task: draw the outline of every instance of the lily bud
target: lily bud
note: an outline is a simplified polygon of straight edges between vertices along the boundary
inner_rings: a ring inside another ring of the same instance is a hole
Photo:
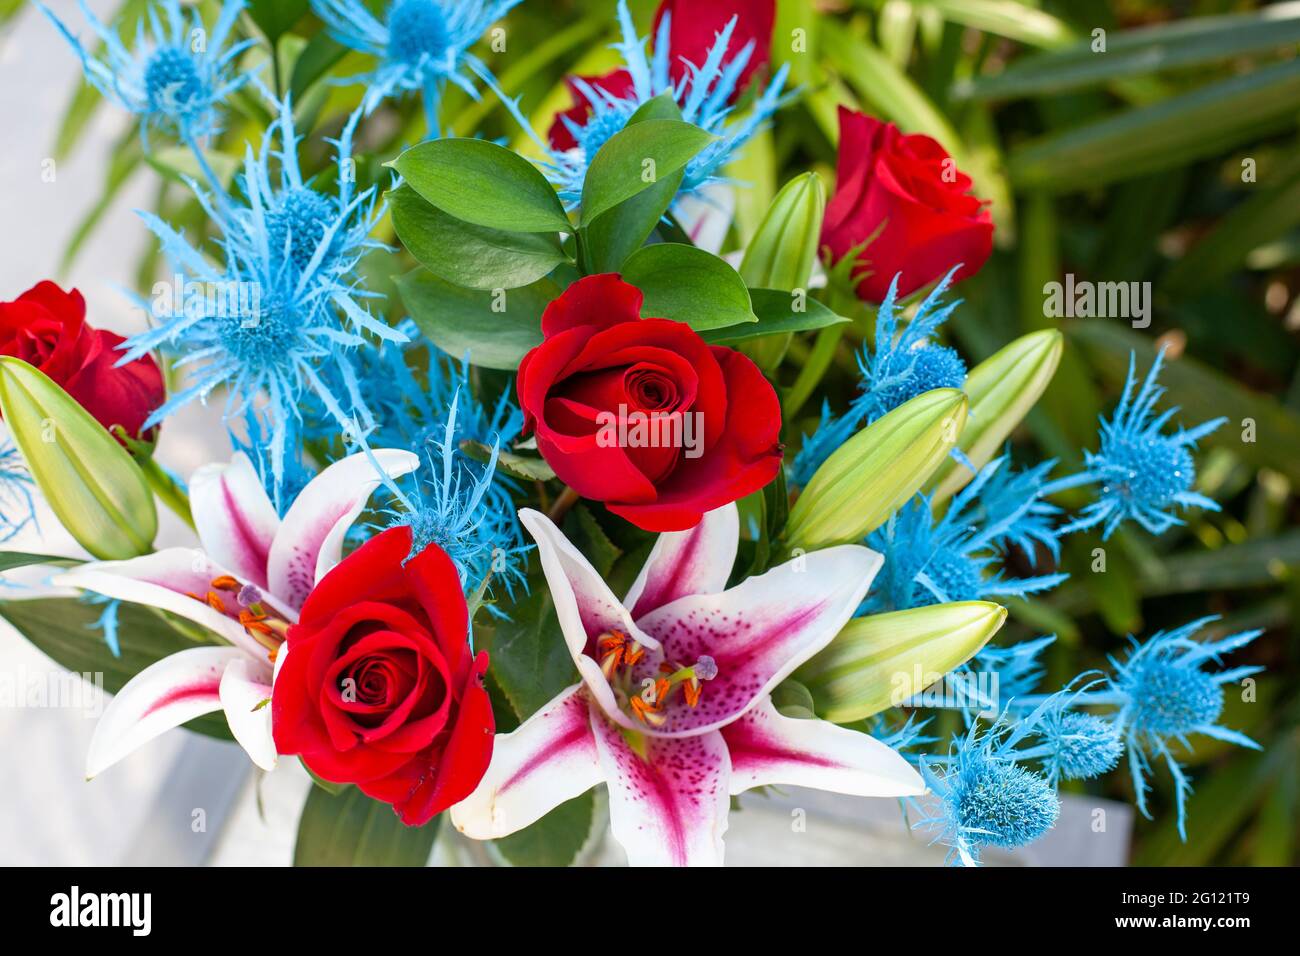
[[[750,288],[768,288],[791,292],[797,289],[807,289],[818,256],[826,199],[824,186],[817,174],[809,172],[794,178],[780,190],[769,207],[745,253],[738,271]],[[753,339],[739,344],[739,348],[765,370],[771,370],[779,364],[789,345],[792,334],[787,332]]]
[[[859,542],[919,490],[944,460],[962,432],[967,416],[967,397],[957,389],[935,389],[911,399],[854,435],[830,456],[815,473],[790,512],[786,533],[788,546],[808,551],[842,543]]]
[[[0,359],[0,410],[35,482],[66,529],[94,557],[107,560],[127,559],[149,553],[158,527],[155,500],[142,472],[126,450],[87,411],[41,371],[18,358],[3,355]]]
[[[960,436],[958,446],[977,470],[998,454],[1007,438],[1045,391],[1059,364],[1063,351],[1063,336],[1057,329],[1035,331],[1017,339],[971,370],[963,387],[970,401],[969,423]],[[951,458],[937,469],[927,486],[933,501],[944,501],[973,478],[973,472],[962,463]]]
[[[852,619],[828,646],[795,672],[794,677],[812,695],[816,716],[841,724],[856,721],[899,705],[972,657],[1000,628],[1008,615],[1006,609],[992,602],[972,601],[936,605]]]

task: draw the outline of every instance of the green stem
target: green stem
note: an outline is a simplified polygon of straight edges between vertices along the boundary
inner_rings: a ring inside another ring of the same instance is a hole
[[[158,498],[165,504],[193,530],[197,531],[192,515],[188,495],[178,482],[174,479],[150,456],[141,456],[136,460],[148,484]]]
[[[844,324],[826,327],[819,331],[806,363],[800,371],[794,383],[786,393],[783,404],[784,419],[788,422],[792,421],[820,382],[831,363],[840,341],[844,334]]]

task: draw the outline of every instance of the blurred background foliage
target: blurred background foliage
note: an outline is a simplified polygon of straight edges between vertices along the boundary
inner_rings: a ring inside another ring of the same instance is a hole
[[[840,103],[937,138],[973,178],[996,223],[995,253],[983,271],[957,289],[964,301],[947,330],[972,365],[1025,331],[1058,325],[1067,335],[1067,353],[1049,391],[1015,437],[1014,456],[1027,462],[1056,457],[1067,470],[1095,443],[1097,415],[1115,402],[1132,350],[1143,369],[1162,345],[1176,358],[1161,378],[1186,423],[1226,415],[1230,423],[1203,442],[1199,489],[1223,503],[1222,513],[1188,512],[1188,525],[1156,538],[1126,528],[1105,544],[1105,572],[1095,571],[1099,536],[1074,535],[1061,562],[1072,581],[1039,601],[1014,601],[1000,644],[1054,631],[1047,686],[1058,685],[1123,648],[1126,634],[1146,634],[1209,613],[1223,615],[1210,637],[1257,626],[1268,630],[1243,656],[1266,666],[1252,703],[1230,689],[1224,722],[1263,743],[1260,754],[1202,738],[1183,756],[1196,784],[1186,844],[1178,840],[1168,777],[1156,777],[1155,822],[1138,820],[1132,857],[1134,864],[1295,864],[1300,806],[1300,638],[1293,613],[1300,598],[1296,487],[1300,482],[1300,97],[1300,3],[968,0],[779,0],[773,63],[789,62],[799,93],[729,172],[743,184],[729,249],[743,247],[779,186],[810,167],[833,185]],[[540,132],[569,101],[564,75],[603,73],[616,63],[614,0],[529,0],[509,15],[505,52],[479,50]],[[295,97],[306,167],[332,177],[328,142],[360,99],[362,88],[317,81],[363,71],[365,60],[325,36],[305,0],[252,0],[244,29],[271,41],[246,58],[266,79]],[[124,132],[104,172],[103,195],[75,228],[60,271],[70,273],[80,248],[129,179],[153,173],[156,210],[194,239],[208,226],[180,175],[196,172],[183,150],[159,141],[145,150],[134,127]],[[1083,282],[1150,282],[1155,302],[1150,327],[1136,331],[1121,319],[1058,319],[1045,315],[1045,285],[1068,274]],[[410,100],[383,108],[364,125],[357,177],[361,184],[383,180],[381,164],[426,135],[420,103]],[[441,120],[454,135],[479,135],[531,149],[496,100],[449,91]],[[248,140],[257,144],[269,118],[265,105],[249,92],[236,98],[212,163],[224,175],[233,175]],[[71,96],[52,155],[68,156],[103,103],[91,87],[80,84]],[[841,340],[822,389],[843,408],[858,380],[854,358],[865,324]],[[372,284],[400,302],[391,280],[412,266],[405,253],[369,259]],[[138,290],[147,292],[163,266],[142,227]],[[813,346],[811,332],[796,340],[776,378],[787,388]],[[1088,784],[1098,794],[1131,800],[1126,773]],[[129,40],[147,0],[124,0],[117,20]],[[791,449],[814,424],[812,402],[787,427]],[[645,34],[656,2],[635,0],[631,6]],[[0,22],[19,12],[20,0],[0,0]]]

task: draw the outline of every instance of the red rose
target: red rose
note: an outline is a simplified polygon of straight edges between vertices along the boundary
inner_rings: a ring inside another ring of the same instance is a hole
[[[112,332],[94,329],[85,324],[85,302],[77,290],[66,292],[53,282],[43,281],[11,302],[0,302],[0,354],[18,357],[43,371],[106,428],[120,424],[128,434],[139,438],[143,424],[151,412],[164,402],[165,392],[160,369],[148,355],[118,368],[115,364],[123,355],[116,348],[124,339]]]
[[[674,84],[690,74],[686,64],[703,65],[717,37],[734,15],[738,18],[729,43],[727,61],[733,60],[748,43],[754,42],[754,49],[738,80],[730,102],[735,102],[747,86],[753,74],[768,63],[776,12],[774,0],[668,0],[663,0],[654,19],[653,35],[657,37],[661,21],[666,13],[671,13],[669,28],[669,71]],[[548,133],[549,145],[558,151],[574,148],[577,143],[565,122],[566,117],[579,127],[585,125],[591,112],[590,98],[568,78],[567,83],[575,105],[557,114]],[[618,98],[630,97],[634,88],[631,74],[625,69],[619,69],[603,76],[582,78],[589,86]]]
[[[704,63],[717,37],[733,16],[738,19],[728,47],[728,59],[734,58],[750,41],[754,43],[752,54],[738,81],[733,102],[745,88],[753,74],[769,62],[776,11],[776,0],[662,0],[654,21],[654,36],[658,35],[660,22],[665,14],[671,14],[669,32],[671,60],[669,69],[675,82],[688,74],[683,60],[698,66]]]
[[[467,607],[455,566],[435,544],[408,561],[412,540],[409,528],[397,527],[382,532],[356,550],[318,582],[303,605],[298,623],[288,628],[283,661],[275,678],[272,700],[273,735],[278,753],[299,755],[312,772],[331,782],[356,784],[365,794],[392,805],[405,824],[419,826],[471,793],[489,766],[495,721],[482,679],[489,663],[486,650],[474,657],[467,642]]]
[[[696,525],[704,513],[765,487],[781,468],[780,407],[774,390],[750,359],[728,348],[708,345],[686,324],[661,318],[641,318],[642,293],[612,273],[579,279],[547,307],[542,319],[543,343],[524,356],[516,383],[527,430],[535,431],[539,450],[561,479],[585,498],[604,501],[611,511],[649,531],[685,530]]]
[[[904,135],[893,125],[841,107],[839,112],[840,138],[836,191],[826,209],[822,240],[836,262],[867,240],[883,223],[884,229],[868,245],[854,274],[869,271],[857,284],[857,295],[867,301],[882,302],[895,275],[900,273],[898,294],[903,297],[944,275],[951,268],[961,263],[956,281],[977,273],[991,253],[993,224],[984,202],[969,194],[971,179],[958,171],[946,151],[935,140],[920,134]]]

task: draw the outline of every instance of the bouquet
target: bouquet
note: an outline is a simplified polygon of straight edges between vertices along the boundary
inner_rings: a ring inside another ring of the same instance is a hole
[[[133,114],[123,154],[159,178],[159,204],[139,218],[154,240],[132,295],[148,326],[126,338],[96,328],[77,289],[45,279],[0,306],[3,533],[32,535],[33,502],[43,500],[84,554],[4,551],[3,617],[69,670],[100,673],[111,694],[85,758],[90,779],[175,727],[235,740],[262,773],[297,762],[313,777],[295,851],[300,862],[328,861],[369,834],[361,862],[425,862],[436,837],[490,842],[499,860],[565,865],[605,826],[632,865],[719,865],[735,798],[788,785],[881,799],[898,807],[897,823],[963,866],[1034,842],[1057,824],[1064,794],[1119,793],[1187,839],[1197,747],[1260,749],[1242,728],[1264,660],[1251,643],[1277,620],[1188,600],[1164,626],[1143,627],[1139,593],[1194,593],[1156,586],[1178,541],[1207,558],[1243,525],[1219,509],[1259,476],[1291,474],[1254,449],[1294,434],[1293,410],[1253,419],[1241,401],[1212,404],[1226,378],[1183,356],[1187,337],[1142,335],[1152,315],[1140,283],[1061,280],[1052,195],[1160,170],[1135,147],[1130,170],[1054,131],[1002,162],[990,99],[1106,82],[1139,112],[1154,94],[1172,117],[1182,94],[1140,87],[1143,29],[1116,32],[1106,61],[1065,21],[1026,7],[1024,23],[993,19],[992,4],[814,4],[768,0],[548,3],[531,0],[226,0],[129,2],[120,22],[105,22],[81,1],[38,6],[85,71],[80,100]],[[218,405],[225,430],[209,464],[180,476],[154,457],[157,439],[192,402]],[[160,508],[188,527],[189,543],[158,548]],[[1018,320],[998,291],[1010,281],[1034,307]],[[1017,58],[998,35],[1061,52]],[[1198,244],[1172,270],[1190,284],[1202,249]],[[1196,406],[1182,411],[1161,385],[1170,376]]]

